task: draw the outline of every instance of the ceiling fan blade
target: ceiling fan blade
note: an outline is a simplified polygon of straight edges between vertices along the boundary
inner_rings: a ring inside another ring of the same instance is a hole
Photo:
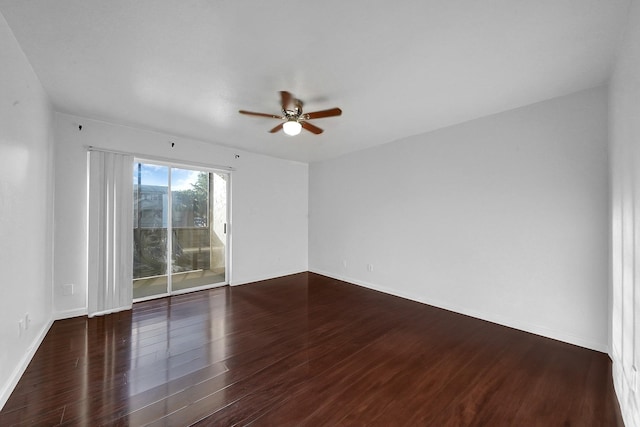
[[[339,116],[342,114],[342,110],[339,108],[334,108],[330,109],[319,111],[308,113],[304,115],[306,120],[307,119],[315,119],[335,116]]]
[[[293,98],[293,97],[289,92],[285,91],[280,91],[281,97],[281,101],[282,111],[286,111]]]
[[[321,134],[323,131],[324,130],[320,128],[305,121],[300,121],[301,126],[305,129],[315,134]]]
[[[281,123],[269,131],[271,133],[275,133],[282,129],[283,127],[284,122],[282,123]]]
[[[279,115],[270,114],[264,113],[253,112],[244,110],[239,110],[239,113],[249,115],[272,118],[279,119],[283,119],[283,117]]]

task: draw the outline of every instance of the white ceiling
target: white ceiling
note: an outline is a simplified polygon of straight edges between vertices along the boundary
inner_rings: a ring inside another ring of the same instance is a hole
[[[161,131],[288,159],[316,161],[606,83],[630,0],[358,0],[289,1],[233,0],[0,0],[0,9],[58,111]],[[239,109],[279,114],[279,90],[288,90],[305,102],[305,112],[341,107],[343,116],[312,121],[326,132],[317,136],[306,132],[296,137],[266,132],[279,123],[273,119],[239,115]]]

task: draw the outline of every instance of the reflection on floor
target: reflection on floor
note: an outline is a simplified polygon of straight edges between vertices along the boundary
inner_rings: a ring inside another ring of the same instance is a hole
[[[223,268],[208,270],[197,270],[175,273],[172,276],[172,290],[176,291],[214,284],[221,284],[225,282],[225,272]],[[133,295],[134,299],[146,297],[161,294],[167,293],[167,275],[154,276],[133,280]]]

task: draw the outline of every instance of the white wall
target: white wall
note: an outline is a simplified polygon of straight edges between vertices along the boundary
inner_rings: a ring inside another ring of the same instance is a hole
[[[602,351],[607,349],[608,204],[607,91],[602,87],[490,116],[310,166],[310,207],[309,262],[310,270],[462,313]]]
[[[611,83],[610,98],[610,126],[612,193],[612,267],[611,334],[611,345],[610,354],[612,358],[614,382],[626,426],[640,426],[640,377],[637,371],[640,366],[640,180],[640,2],[632,1],[627,29],[618,57]]]
[[[55,182],[56,194],[55,218],[54,305],[57,317],[67,317],[86,313],[86,145],[141,154],[149,157],[174,159],[178,161],[233,167],[232,178],[232,270],[231,284],[240,284],[307,270],[308,202],[308,165],[245,152],[189,139],[62,114],[55,114],[56,148],[55,152],[56,170]],[[75,284],[75,294],[68,296],[63,295],[63,284]],[[170,141],[175,143],[175,147],[171,147]]]
[[[2,15],[0,15],[0,240],[0,270],[2,274],[2,295],[0,299],[0,409],[3,406],[50,325],[52,318],[51,292],[52,202],[53,198],[51,157],[52,115],[48,98]],[[19,334],[18,320],[23,319],[27,312],[31,320],[28,328]]]

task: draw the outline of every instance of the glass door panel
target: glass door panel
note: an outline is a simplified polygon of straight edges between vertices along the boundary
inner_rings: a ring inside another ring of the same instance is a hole
[[[164,166],[140,163],[135,163],[133,173],[134,187],[134,232],[133,289],[133,298],[136,299],[168,293],[168,279],[167,262],[168,236],[167,232],[168,216],[168,196],[169,168]]]
[[[172,250],[171,285],[172,291],[179,291],[226,282],[225,270],[226,230],[226,175],[206,171],[171,168],[172,228],[171,236],[173,252]],[[219,206],[224,196],[224,206]]]

